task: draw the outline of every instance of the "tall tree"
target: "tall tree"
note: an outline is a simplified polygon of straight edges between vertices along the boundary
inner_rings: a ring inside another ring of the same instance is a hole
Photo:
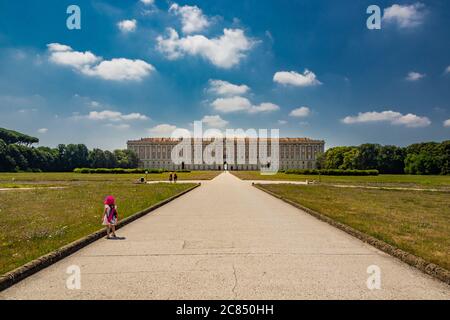
[[[358,169],[365,170],[373,169],[377,169],[378,159],[380,148],[381,146],[377,144],[364,144],[360,146],[359,145],[358,165]]]
[[[126,168],[137,168],[139,163],[139,159],[137,154],[133,151],[128,149],[125,149],[124,152],[126,155],[128,159],[128,167]]]
[[[95,168],[105,168],[106,166],[106,159],[104,153],[101,149],[95,148],[89,153],[89,157],[90,167]]]
[[[107,150],[103,152],[105,153],[104,154],[106,163],[105,167],[108,168],[113,168],[117,167],[117,162],[116,158],[113,153]]]
[[[352,151],[355,147],[348,147],[342,146],[344,147],[337,147],[331,148],[327,150],[325,156],[324,167],[327,169],[336,169],[340,168],[343,164],[344,160],[344,156],[346,152]]]
[[[342,165],[339,166],[339,169],[347,170],[351,170],[359,168],[358,167],[358,161],[360,153],[359,149],[357,148],[351,148],[351,149],[343,153],[343,158]]]
[[[405,149],[395,146],[380,146],[377,162],[377,168],[380,173],[389,174],[399,174],[404,173]]]
[[[22,133],[16,131],[10,130],[4,128],[0,128],[0,139],[1,139],[7,144],[23,144],[28,146],[32,144],[40,142],[39,141],[39,139],[35,137],[32,137]]]
[[[423,152],[422,153],[416,154],[412,153],[407,155],[405,162],[405,172],[409,174],[427,175],[434,174],[440,174],[439,160],[431,155]]]
[[[0,172],[14,171],[16,167],[16,163],[9,153],[8,146],[1,138],[0,140]]]
[[[442,156],[441,163],[441,174],[448,175],[450,174],[450,140],[448,140],[441,143],[441,158]]]

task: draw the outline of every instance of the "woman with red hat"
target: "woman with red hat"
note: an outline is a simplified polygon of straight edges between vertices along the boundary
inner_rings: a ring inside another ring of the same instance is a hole
[[[118,217],[117,207],[115,204],[115,200],[113,196],[107,196],[104,201],[105,206],[104,211],[103,221],[102,225],[106,226],[107,234],[107,239],[111,239],[110,235],[112,231],[112,237],[116,239],[115,229],[116,223],[117,225]]]

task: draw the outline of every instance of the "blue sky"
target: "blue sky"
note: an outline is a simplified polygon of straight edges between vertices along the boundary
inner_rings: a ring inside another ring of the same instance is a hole
[[[1,1],[0,10],[0,126],[17,130],[39,137],[42,145],[54,146],[60,143],[84,143],[90,147],[124,148],[128,139],[165,135],[175,128],[191,129],[193,121],[203,119],[205,127],[230,128],[280,128],[282,136],[324,139],[328,147],[338,145],[355,145],[367,142],[404,145],[416,142],[450,139],[450,2],[445,0],[415,1],[290,1],[232,0],[184,1],[142,0],[100,1],[31,0],[27,1]],[[378,5],[382,12],[381,30],[368,30],[366,8],[372,4]],[[81,10],[81,31],[66,28],[67,6],[77,4]]]

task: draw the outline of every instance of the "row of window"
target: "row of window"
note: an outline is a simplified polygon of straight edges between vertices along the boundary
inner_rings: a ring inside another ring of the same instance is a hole
[[[293,149],[294,148],[284,150],[284,148],[280,148],[280,159],[293,159],[297,158],[301,160],[313,160],[317,157],[318,153],[323,152],[321,146],[303,146]],[[157,147],[155,146],[141,146],[139,147],[131,147],[131,149],[135,151],[140,159],[149,159],[170,160],[172,150],[170,146],[163,147],[162,152],[149,152]],[[248,159],[250,155],[248,148],[245,152],[245,157]],[[251,152],[252,158],[257,157],[257,153]],[[214,157],[216,153],[212,152],[212,156]],[[226,153],[222,156],[226,159]],[[270,156],[270,152],[268,152],[268,156]],[[183,156],[181,152],[179,156]],[[158,147],[159,150],[162,147]],[[192,156],[194,153],[192,151]],[[236,153],[235,158],[236,160]]]
[[[169,161],[142,161],[141,165],[143,168],[154,169],[181,170],[179,169],[194,170],[223,170],[225,165],[221,165],[217,164],[211,165],[204,164],[200,165],[195,164],[193,165],[176,165]],[[282,162],[278,165],[280,170],[295,169],[311,169],[315,168],[315,163],[312,161],[291,161],[289,162]],[[260,166],[252,164],[228,164],[227,167],[230,170],[259,170]]]

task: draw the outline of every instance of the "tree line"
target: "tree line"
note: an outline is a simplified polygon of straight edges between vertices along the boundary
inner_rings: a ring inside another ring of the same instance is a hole
[[[415,174],[424,175],[437,174],[446,175],[450,174],[450,139],[441,143],[431,142],[413,144],[406,147],[401,147],[389,145],[369,144],[363,144],[359,146],[345,146],[330,148],[326,152],[319,156],[318,163],[319,168],[324,169],[363,170],[377,170],[382,174]]]
[[[38,143],[40,139],[11,130],[0,128],[0,171],[72,171],[76,168],[119,168],[128,169],[137,168],[139,160],[136,154],[130,150],[118,150],[112,151],[97,149],[90,150],[83,144],[60,144],[56,148],[42,147],[34,147],[33,144]],[[382,174],[437,174],[446,175],[450,174],[450,140],[439,143],[433,142],[419,143],[404,147],[374,144],[363,144],[359,146],[343,146],[331,148],[318,157],[318,169],[361,170],[377,170]]]
[[[39,142],[38,138],[33,137],[11,130],[0,128],[0,171],[6,172],[15,171],[53,171],[57,172],[72,171],[76,168],[122,168],[126,169],[137,168],[138,164],[138,157],[132,150],[116,150],[112,152],[107,150],[96,149],[90,150],[83,144],[59,144],[56,148],[42,147],[35,147],[31,145]]]

